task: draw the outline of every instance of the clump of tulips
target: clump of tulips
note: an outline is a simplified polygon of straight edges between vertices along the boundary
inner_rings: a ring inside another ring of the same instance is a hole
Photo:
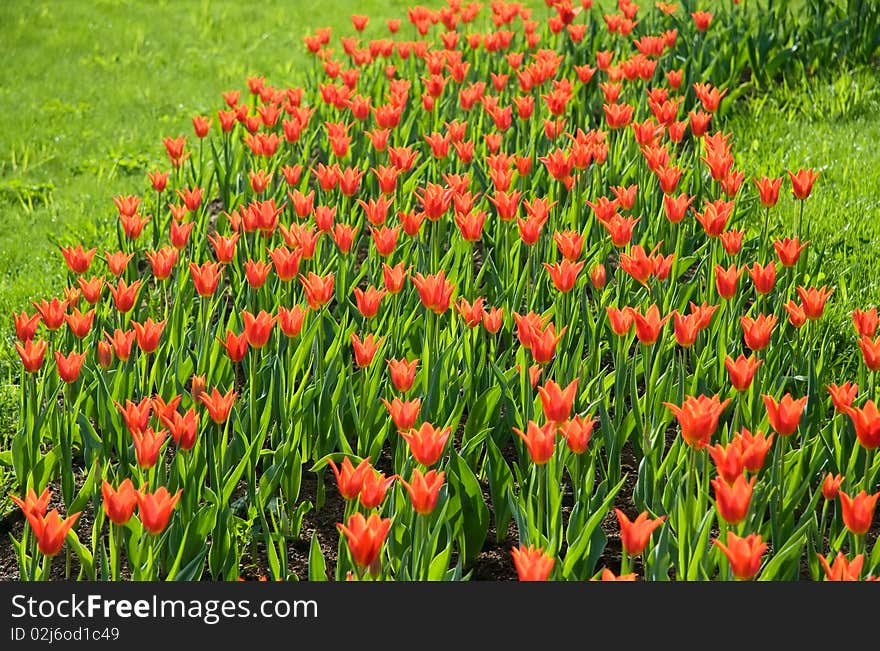
[[[863,579],[877,574],[880,561],[873,532],[880,439],[876,378],[880,365],[877,309],[843,305],[810,242],[811,195],[819,173],[801,170],[753,179],[736,165],[734,141],[718,111],[730,90],[710,80],[711,34],[741,19],[735,2],[718,15],[669,3],[621,3],[604,16],[590,1],[553,0],[543,17],[515,2],[450,2],[435,10],[419,6],[381,27],[353,15],[355,33],[334,39],[328,28],[304,36],[314,62],[304,86],[282,88],[252,76],[245,91],[227,91],[216,114],[193,117],[194,135],[165,138],[169,168],[152,172],[144,194],[113,198],[119,218],[112,246],[63,246],[69,289],[13,317],[21,368],[21,426],[10,450],[27,525],[15,544],[23,579],[48,578],[54,556],[67,549],[66,574],[86,579],[236,579],[254,565],[271,579],[456,580],[469,579],[493,529],[499,543],[515,528],[511,563],[522,580]],[[821,321],[829,300],[852,313],[851,347],[860,357],[857,377],[839,377],[841,367],[823,353]],[[332,500],[344,512],[336,529],[312,535],[305,572],[293,570],[304,522]],[[64,507],[49,512],[50,485]],[[317,478],[315,491],[302,488],[307,473]]]

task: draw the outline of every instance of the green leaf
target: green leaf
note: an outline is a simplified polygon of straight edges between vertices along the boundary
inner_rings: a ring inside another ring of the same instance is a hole
[[[308,572],[310,581],[319,582],[323,582],[327,581],[326,563],[317,538],[317,532],[313,532],[310,545],[309,560],[309,567]]]

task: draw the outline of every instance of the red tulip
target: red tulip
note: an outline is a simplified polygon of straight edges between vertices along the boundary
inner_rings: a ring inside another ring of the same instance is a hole
[[[831,501],[837,499],[842,485],[845,479],[842,474],[834,475],[829,472],[824,477],[821,489],[823,496],[826,501]]]
[[[106,515],[112,522],[118,525],[126,525],[132,516],[137,502],[136,491],[130,479],[126,479],[120,483],[118,489],[114,490],[111,484],[104,479],[102,486],[103,508]]]
[[[728,559],[732,572],[737,579],[748,580],[756,575],[760,567],[763,555],[768,547],[767,543],[762,542],[761,536],[757,534],[751,534],[744,538],[737,535],[733,531],[728,531],[727,538],[727,545],[722,544],[718,538],[712,541],[723,552]]]
[[[555,562],[555,558],[546,554],[542,548],[532,545],[528,547],[522,545],[518,548],[513,548],[512,553],[514,565],[520,581],[546,581],[552,570]]]
[[[715,493],[716,505],[719,514],[729,525],[737,524],[743,521],[747,514],[756,477],[752,477],[750,481],[746,480],[743,474],[730,484],[718,477],[711,481]]]
[[[313,310],[317,310],[329,302],[332,297],[334,282],[334,273],[329,273],[324,276],[319,276],[309,271],[307,278],[300,274],[300,281],[303,287],[309,307]]]
[[[746,316],[740,317],[740,322],[743,329],[745,342],[749,349],[753,351],[757,351],[766,347],[769,343],[771,334],[778,320],[775,315],[767,316],[761,313],[756,319]]]
[[[576,378],[564,389],[551,380],[550,380],[542,386],[537,388],[542,404],[544,415],[548,421],[559,424],[565,421],[569,418],[573,405],[577,390],[578,378]]]
[[[153,493],[148,493],[145,485],[136,494],[138,505],[139,518],[145,530],[154,535],[159,535],[166,527],[173,511],[182,493],[181,488],[172,496],[163,485]]]
[[[597,419],[584,419],[577,414],[576,416],[562,425],[561,430],[562,434],[566,441],[567,447],[575,454],[583,454],[587,449],[596,420]]]
[[[373,512],[367,519],[360,513],[354,513],[350,517],[346,526],[340,523],[336,525],[342,533],[346,535],[349,550],[356,564],[362,569],[369,567],[378,573],[378,562],[381,549],[392,523],[390,518],[383,519]]]
[[[160,338],[166,324],[166,319],[159,322],[154,322],[151,316],[142,324],[134,321],[130,322],[135,333],[139,348],[145,353],[150,353],[156,350],[158,346]]]
[[[762,396],[766,407],[771,427],[779,434],[785,436],[793,434],[797,429],[800,419],[808,400],[807,396],[797,399],[793,399],[791,395],[786,392],[778,403],[777,403],[773,397],[766,394]]]
[[[421,515],[428,515],[434,510],[444,479],[445,472],[441,471],[431,470],[423,475],[419,469],[415,468],[412,473],[411,482],[407,482],[402,479],[400,481],[408,491],[414,511]]]
[[[74,274],[83,274],[88,270],[97,249],[93,248],[87,251],[84,250],[81,244],[74,247],[61,247],[61,251],[67,265]]]
[[[762,360],[756,359],[753,355],[748,358],[741,354],[735,361],[727,355],[725,358],[725,366],[729,374],[733,387],[738,391],[746,391],[750,386],[758,367],[762,364]]]
[[[56,350],[54,354],[59,377],[64,383],[73,383],[78,379],[86,354],[72,351],[66,357],[60,352]]]
[[[339,467],[337,466],[332,459],[327,459],[336,478],[339,491],[343,498],[347,500],[355,500],[362,489],[365,477],[372,472],[372,467],[369,462],[368,458],[362,460],[355,468],[348,457],[344,457]]]
[[[351,341],[357,366],[361,368],[367,367],[371,364],[376,353],[384,340],[384,336],[376,340],[372,333],[368,334],[362,342],[356,333],[351,333]]]
[[[408,442],[412,456],[416,461],[424,466],[431,466],[439,461],[446,443],[451,433],[451,428],[448,427],[444,429],[436,428],[426,422],[417,429],[411,429],[407,432],[401,431],[401,436]]]
[[[858,393],[859,386],[848,381],[840,386],[834,384],[828,385],[827,389],[831,397],[835,410],[839,413],[845,413],[847,408],[851,406],[853,401]]]
[[[843,410],[852,420],[859,442],[865,449],[872,450],[880,447],[880,412],[873,400],[868,400],[862,408],[854,408],[850,406],[845,406]]]
[[[16,341],[15,347],[22,361],[23,366],[26,372],[35,373],[40,369],[43,363],[48,344],[46,341],[27,340],[23,346]]]
[[[515,433],[521,438],[526,445],[533,463],[537,465],[545,465],[553,455],[555,449],[556,429],[556,424],[551,422],[547,423],[543,426],[539,426],[533,421],[529,421],[525,434],[517,428],[513,428]]]
[[[666,402],[662,403],[673,413],[680,424],[682,435],[687,444],[699,449],[708,445],[717,428],[719,419],[721,414],[730,401],[730,398],[720,402],[717,395],[710,397],[701,395],[697,397],[687,396],[682,406]]]
[[[192,261],[189,266],[194,285],[198,294],[203,297],[208,297],[213,296],[219,283],[221,267],[218,263],[210,262],[206,262],[200,266]]]
[[[67,535],[81,514],[76,513],[62,520],[56,508],[44,516],[34,512],[24,512],[36,539],[39,551],[46,556],[51,557],[59,553]]]
[[[262,310],[255,316],[245,309],[241,313],[244,324],[244,332],[247,338],[249,345],[255,348],[261,348],[266,345],[271,334],[277,317],[275,317]]]
[[[859,554],[850,562],[842,552],[838,552],[832,563],[829,564],[828,560],[820,554],[817,555],[824,569],[827,581],[859,581],[861,574],[865,557],[864,554]]]
[[[131,431],[135,449],[138,466],[144,469],[149,469],[156,465],[160,451],[167,435],[167,431],[163,429],[156,431],[149,427],[142,430],[138,429]]]
[[[633,522],[619,509],[615,508],[614,511],[617,517],[620,529],[621,544],[626,553],[632,556],[637,556],[643,553],[648,544],[650,537],[654,530],[661,526],[665,520],[666,516],[661,516],[655,519],[650,519],[647,511],[640,513]]]
[[[864,489],[857,494],[851,497],[846,493],[840,490],[840,496],[843,522],[846,528],[855,535],[862,536],[868,532],[872,524],[875,506],[880,496],[880,492],[868,495]]]
[[[394,398],[391,403],[383,398],[382,402],[388,411],[397,429],[402,432],[409,430],[414,426],[417,420],[421,404],[421,400],[418,397],[410,401],[403,401],[398,398]]]
[[[215,386],[210,393],[204,393],[200,395],[200,399],[207,409],[212,420],[219,425],[225,423],[228,418],[237,395],[236,391],[230,389],[226,394],[221,394]]]
[[[821,173],[810,170],[799,169],[797,173],[793,173],[789,169],[788,173],[792,184],[792,191],[795,197],[800,200],[804,200],[810,196],[814,182]]]
[[[753,434],[747,429],[743,428],[740,432],[737,433],[734,440],[740,448],[744,467],[748,471],[752,473],[756,473],[760,471],[764,465],[765,459],[774,439],[774,433],[767,437],[760,430]]]

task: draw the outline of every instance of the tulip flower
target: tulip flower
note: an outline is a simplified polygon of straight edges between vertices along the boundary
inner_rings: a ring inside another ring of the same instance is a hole
[[[112,522],[118,525],[126,525],[132,516],[137,503],[137,493],[130,479],[126,479],[114,490],[110,483],[103,479],[102,485],[103,507],[105,513]]]
[[[127,399],[124,408],[120,403],[115,402],[116,407],[122,414],[126,426],[130,433],[137,431],[146,429],[148,427],[149,419],[153,404],[152,400],[148,396],[137,403]]]
[[[880,336],[873,340],[864,334],[859,341],[859,346],[862,352],[865,364],[869,370],[874,371],[880,370]]]
[[[378,289],[375,287],[371,286],[364,290],[356,287],[353,291],[355,297],[358,310],[365,318],[369,319],[375,316],[378,312],[380,302],[387,292],[387,289]]]
[[[731,379],[731,383],[737,391],[747,391],[753,380],[755,374],[762,361],[752,356],[748,358],[741,354],[735,361],[727,355],[725,358],[725,366]]]
[[[216,424],[220,425],[226,422],[228,418],[235,400],[237,396],[237,392],[231,389],[225,394],[221,394],[215,386],[210,393],[204,393],[200,395],[200,399],[207,409],[210,417]]]
[[[871,527],[873,519],[875,506],[880,496],[880,492],[868,495],[864,489],[852,497],[842,490],[839,494],[841,502],[842,517],[845,527],[856,536],[865,535]]]
[[[628,307],[621,309],[616,308],[612,306],[606,306],[606,312],[613,332],[618,336],[624,336],[629,332],[633,324],[633,309]]]
[[[680,425],[682,436],[687,444],[698,449],[702,449],[708,445],[717,428],[720,415],[729,403],[730,399],[720,402],[717,394],[712,397],[701,395],[697,397],[687,396],[682,406],[666,402],[662,403],[673,413]]]
[[[772,445],[775,435],[771,433],[769,437],[765,437],[764,433],[758,430],[754,435],[747,429],[744,428],[735,435],[734,441],[740,448],[744,467],[748,472],[755,473],[759,472],[763,466],[767,455]]]
[[[655,519],[650,519],[647,511],[640,513],[634,521],[630,520],[622,510],[614,508],[619,524],[621,541],[624,551],[631,556],[637,556],[643,553],[648,544],[650,537],[654,530],[661,526],[667,517],[661,516]]]
[[[387,359],[386,362],[388,366],[392,383],[396,390],[404,393],[410,390],[414,382],[419,359],[407,360],[403,359],[399,360],[393,359]]]
[[[834,291],[834,289],[828,290],[824,285],[820,288],[806,288],[798,286],[796,289],[802,301],[805,315],[808,320],[818,320],[823,314],[826,301]]]
[[[74,247],[61,247],[62,254],[69,269],[75,274],[82,274],[87,271],[97,250],[96,248],[89,249],[88,251],[84,250],[81,244]]]
[[[83,362],[86,356],[86,353],[78,353],[75,351],[70,352],[67,356],[56,350],[54,354],[59,377],[65,383],[74,383],[79,377]]]
[[[718,475],[724,479],[728,484],[733,484],[738,477],[742,475],[745,468],[742,445],[735,441],[725,446],[718,444],[708,448],[711,457],[716,467]]]
[[[736,293],[739,278],[743,269],[734,264],[730,268],[726,269],[719,265],[715,265],[716,290],[721,298],[728,299],[732,298]]]
[[[764,267],[760,263],[756,262],[750,267],[746,267],[755,287],[756,292],[763,295],[771,292],[774,286],[776,278],[776,269],[774,261],[770,261]]]
[[[30,339],[22,345],[16,341],[15,347],[21,359],[25,371],[29,373],[36,373],[42,366],[49,342]]]
[[[593,429],[597,421],[593,418],[585,419],[578,415],[562,425],[561,430],[562,434],[566,441],[567,447],[575,454],[583,454],[587,449]]]
[[[232,330],[227,330],[225,339],[220,339],[218,336],[217,339],[226,350],[230,361],[235,362],[241,362],[244,358],[246,354],[248,345],[248,339],[247,332],[243,332],[237,336]]]
[[[54,509],[44,516],[32,511],[24,513],[36,539],[39,551],[47,557],[55,556],[61,551],[65,538],[76,522],[81,514],[75,513],[65,519],[61,519],[58,509]]]
[[[526,433],[514,427],[514,431],[521,440],[525,443],[532,461],[537,465],[545,465],[553,455],[555,450],[556,428],[556,423],[549,422],[542,426],[537,425],[534,421],[529,421],[527,426]]]
[[[203,297],[208,297],[213,296],[219,283],[221,268],[220,263],[206,262],[200,266],[193,262],[190,262],[189,267],[192,279],[198,294]]]
[[[191,450],[195,444],[198,431],[199,414],[195,412],[194,408],[190,408],[184,414],[174,411],[167,415],[160,416],[160,419],[170,433],[175,444],[179,445],[181,450]]]
[[[550,380],[542,386],[537,388],[542,404],[544,415],[547,420],[554,423],[561,423],[569,418],[573,405],[577,390],[578,378],[576,378],[564,389],[551,380]]]
[[[822,490],[823,498],[827,501],[832,501],[837,499],[842,485],[845,479],[842,474],[834,475],[829,472],[824,477],[821,489]]]
[[[156,350],[158,346],[160,338],[166,324],[166,319],[159,322],[154,322],[151,316],[142,324],[134,321],[130,322],[135,333],[139,348],[145,353],[150,353]]]
[[[376,340],[372,333],[368,334],[362,341],[356,333],[351,333],[351,341],[357,366],[363,368],[370,365],[376,353],[384,340],[384,336]]]
[[[660,332],[663,326],[673,315],[669,314],[660,319],[659,310],[656,304],[652,304],[647,310],[644,315],[633,309],[631,313],[636,331],[636,335],[642,345],[651,345],[655,343],[659,337]]]
[[[779,319],[774,315],[768,316],[760,313],[756,319],[746,316],[740,317],[740,323],[743,329],[745,342],[749,349],[753,351],[757,351],[766,347],[769,343],[772,331]]]
[[[780,435],[785,436],[793,434],[797,429],[802,414],[807,404],[808,396],[797,399],[793,399],[790,393],[785,393],[778,403],[771,395],[762,395],[766,408],[771,427]]]
[[[245,273],[248,284],[254,289],[258,289],[264,285],[272,268],[272,264],[262,261],[247,260],[245,264]]]
[[[859,309],[855,309],[852,313],[852,320],[856,331],[859,336],[873,338],[876,334],[880,320],[878,316],[878,309],[875,307],[869,310],[863,311]]]
[[[869,400],[860,408],[854,408],[846,404],[842,410],[849,416],[853,423],[859,443],[867,450],[872,450],[880,447],[880,412],[873,400]]]
[[[864,554],[859,554],[849,561],[843,553],[839,551],[831,563],[821,554],[817,554],[819,560],[823,567],[827,581],[859,581],[865,559]]]
[[[394,398],[390,403],[384,399],[380,399],[388,411],[397,429],[401,432],[410,430],[416,423],[421,405],[421,401],[418,397],[410,401],[403,401],[398,398]]]
[[[373,469],[369,462],[369,458],[363,459],[355,468],[348,457],[344,457],[339,467],[332,459],[327,459],[336,478],[339,491],[343,498],[347,500],[355,500],[363,487],[364,479]]]
[[[52,494],[48,485],[38,497],[33,488],[28,489],[23,499],[13,495],[8,496],[21,510],[24,515],[32,514],[41,517],[45,516]]]
[[[547,263],[542,263],[547,270],[555,287],[561,292],[566,293],[571,291],[574,287],[578,274],[586,263],[583,261],[574,263],[564,258],[561,262],[551,265]]]
[[[133,430],[131,433],[134,443],[138,466],[144,469],[152,468],[157,463],[159,454],[167,436],[167,430],[162,429],[155,431],[149,427],[143,430]]]
[[[384,473],[372,471],[364,475],[358,498],[361,506],[367,509],[374,509],[379,508],[384,500],[388,489],[397,477],[393,476],[386,478]]]
[[[115,306],[120,313],[124,313],[128,312],[134,307],[139,289],[141,285],[140,281],[135,281],[129,286],[124,279],[120,279],[117,286],[108,285],[109,290],[114,300]]]
[[[718,538],[712,541],[721,550],[728,559],[733,574],[737,579],[744,580],[752,579],[757,573],[761,565],[762,557],[768,546],[758,534],[751,534],[744,538],[737,535],[733,531],[728,531],[726,546]]]
[[[166,527],[173,511],[184,489],[179,489],[174,495],[170,494],[166,488],[162,486],[152,493],[147,492],[147,487],[143,486],[136,494],[138,505],[138,514],[144,529],[154,535],[160,535]]]
[[[391,294],[396,294],[400,292],[402,288],[409,270],[402,261],[393,267],[383,263],[382,267],[383,273],[383,282],[387,291]]]
[[[296,304],[294,307],[289,309],[283,306],[278,307],[277,321],[280,329],[287,337],[295,337],[299,335],[303,327],[306,311]]]
[[[733,525],[738,524],[744,520],[747,514],[756,477],[748,481],[741,475],[731,484],[718,477],[711,481],[715,494],[716,506],[719,516],[729,524]]]
[[[414,511],[421,515],[429,515],[435,508],[440,489],[443,485],[445,473],[441,471],[431,470],[424,474],[416,467],[412,473],[410,483],[402,479],[400,481],[406,489],[409,494]]]
[[[444,429],[436,428],[426,422],[417,429],[413,428],[408,431],[400,431],[401,436],[409,443],[410,452],[415,461],[425,466],[431,466],[439,461],[446,443],[451,433],[451,428],[448,427]]]
[[[38,327],[41,321],[40,313],[36,313],[29,317],[25,311],[20,314],[13,313],[13,319],[16,332],[16,338],[23,343],[34,339]]]
[[[355,513],[349,517],[347,526],[340,523],[336,524],[340,531],[346,536],[349,550],[357,566],[362,569],[370,568],[378,574],[378,557],[391,526],[391,518],[384,519],[373,512],[367,519],[360,513]]]
[[[792,191],[795,197],[800,200],[805,200],[811,193],[813,185],[820,173],[809,170],[799,169],[797,173],[793,173],[789,169],[788,174],[791,180],[792,187]]]
[[[797,264],[799,258],[802,251],[808,246],[809,242],[805,242],[801,243],[798,238],[786,238],[772,242],[781,264],[786,267],[792,267]]]
[[[555,558],[546,554],[542,548],[531,545],[527,547],[522,545],[518,548],[513,548],[511,552],[513,558],[513,562],[520,581],[546,581],[551,573],[555,562]]]
[[[600,580],[604,582],[605,581],[636,581],[636,573],[627,573],[616,576],[611,570],[607,568],[603,568]]]
[[[247,337],[248,344],[255,348],[261,348],[266,345],[271,334],[276,318],[261,309],[256,317],[247,310],[243,310],[241,315],[244,323],[244,332]]]
[[[771,178],[763,177],[759,179],[753,179],[758,190],[760,202],[765,208],[770,208],[775,206],[778,201],[779,192],[783,178]],[[780,250],[777,247],[777,252]]]
[[[313,310],[318,310],[332,299],[334,280],[334,274],[332,273],[322,276],[309,272],[307,278],[300,274],[300,281],[303,287],[309,307]]]
[[[446,280],[445,273],[441,270],[439,273],[424,276],[420,273],[415,273],[412,277],[412,281],[418,291],[421,301],[424,306],[437,314],[441,314],[447,311],[450,305],[451,296],[455,288],[453,284]]]

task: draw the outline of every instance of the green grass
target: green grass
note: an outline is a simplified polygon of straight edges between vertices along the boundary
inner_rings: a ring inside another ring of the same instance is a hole
[[[836,293],[822,322],[832,342],[839,342],[837,349],[847,359],[839,359],[842,373],[856,365],[858,352],[850,320],[851,308],[880,305],[880,258],[876,254],[880,240],[880,147],[880,69],[861,70],[829,79],[815,78],[792,87],[783,86],[743,102],[730,119],[727,130],[733,131],[737,164],[750,175],[784,175],[786,169],[813,168],[822,171],[812,195],[806,203],[804,218],[812,248],[822,252],[822,266],[812,284],[836,285]],[[797,203],[787,190],[774,214],[776,234],[787,235],[792,232]]]

